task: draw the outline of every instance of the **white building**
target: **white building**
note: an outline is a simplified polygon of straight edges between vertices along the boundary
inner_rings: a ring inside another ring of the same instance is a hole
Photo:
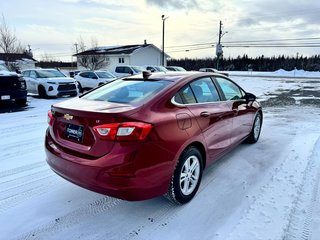
[[[10,69],[10,70],[14,71],[17,69],[22,70],[26,69],[30,69],[35,68],[35,63],[38,62],[29,55],[30,54],[22,53],[0,53],[0,63],[3,63],[7,65]]]
[[[162,65],[162,51],[154,45],[145,43],[146,44],[136,45],[110,46],[102,47],[98,47],[73,55],[77,57],[77,65],[79,70],[86,69],[96,70],[97,69],[105,69],[113,72],[116,66],[123,65],[135,65],[139,66],[146,65]],[[166,54],[164,56],[164,66],[166,66],[167,60],[170,56]]]

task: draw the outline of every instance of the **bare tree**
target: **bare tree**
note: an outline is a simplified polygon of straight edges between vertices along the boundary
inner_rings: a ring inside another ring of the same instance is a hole
[[[110,64],[105,55],[103,54],[99,54],[95,52],[98,46],[98,42],[96,38],[91,37],[91,47],[90,49],[86,49],[86,48],[83,38],[80,36],[76,45],[77,45],[78,52],[81,54],[77,56],[77,60],[78,66],[84,67],[85,69],[92,70],[98,70],[106,67]]]
[[[4,53],[23,53],[25,49],[23,48],[21,43],[17,38],[14,32],[14,31],[11,30],[6,21],[4,15],[2,15],[2,18],[0,24],[0,50]]]

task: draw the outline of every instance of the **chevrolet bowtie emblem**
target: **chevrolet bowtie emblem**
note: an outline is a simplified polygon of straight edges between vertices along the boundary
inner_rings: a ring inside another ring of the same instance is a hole
[[[64,118],[67,120],[72,120],[73,118],[73,116],[68,114],[64,114]]]

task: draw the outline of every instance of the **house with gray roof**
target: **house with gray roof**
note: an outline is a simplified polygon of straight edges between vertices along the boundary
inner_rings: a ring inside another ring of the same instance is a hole
[[[84,51],[74,55],[77,57],[77,61],[78,69],[89,69],[93,70],[102,69],[108,70],[112,72],[114,71],[116,66],[123,65],[135,65],[139,66],[148,65],[162,65],[162,51],[153,44],[147,44],[145,41],[145,44],[128,45],[116,46],[112,46],[98,47]],[[165,54],[164,63],[166,67],[167,58],[169,58],[169,55]]]
[[[6,65],[13,71],[17,69],[21,70],[35,68],[35,63],[37,62],[33,57],[26,53],[0,53],[0,64],[4,64]]]

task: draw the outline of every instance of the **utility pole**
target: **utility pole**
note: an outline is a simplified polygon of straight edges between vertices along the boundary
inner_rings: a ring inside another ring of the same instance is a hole
[[[164,42],[165,26],[165,20],[169,17],[165,17],[165,15],[162,15],[161,17],[163,22],[162,31],[162,66],[166,65],[165,64],[165,59],[164,61],[165,57],[164,46]]]
[[[33,57],[32,49],[31,48],[30,44],[26,45],[28,46],[27,52],[29,56]]]
[[[76,49],[76,54],[78,54],[78,44],[76,42],[74,45]]]
[[[222,22],[220,19],[219,30],[219,36],[218,43],[216,47],[217,62],[217,66],[216,67],[218,71],[219,69],[219,60],[223,53],[221,42],[222,34],[223,36],[222,31]]]
[[[76,49],[76,54],[78,54],[78,44],[76,42],[74,45]],[[72,64],[72,69],[73,67],[73,59],[71,60]],[[73,58],[73,57],[72,56],[72,58]],[[77,60],[77,57],[76,58]]]

